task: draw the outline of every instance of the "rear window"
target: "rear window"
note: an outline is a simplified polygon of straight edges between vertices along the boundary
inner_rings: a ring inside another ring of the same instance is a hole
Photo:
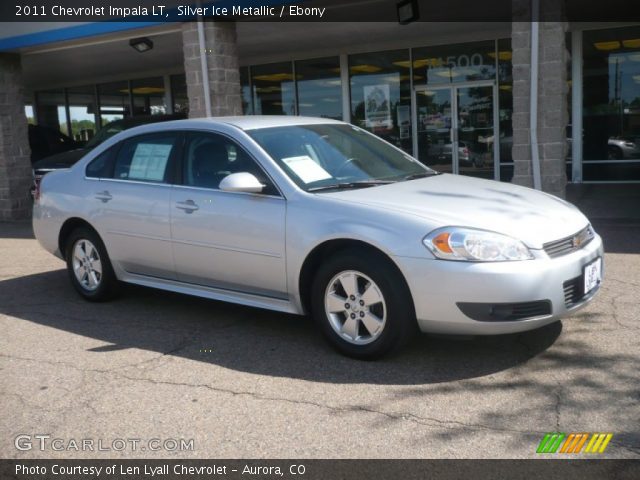
[[[113,178],[120,180],[129,180],[166,183],[170,172],[169,164],[175,147],[178,135],[172,133],[137,137],[126,141],[119,151],[115,162]]]

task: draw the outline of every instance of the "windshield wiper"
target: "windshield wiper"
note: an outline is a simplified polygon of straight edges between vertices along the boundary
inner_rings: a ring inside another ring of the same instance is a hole
[[[395,183],[394,181],[386,180],[363,180],[365,181],[345,182],[339,183],[315,187],[308,189],[309,192],[313,192],[325,190],[334,190],[351,189],[364,188]]]
[[[429,172],[425,172],[407,175],[402,179],[406,181],[409,180],[413,180],[423,178],[425,178],[438,175],[441,173],[436,171],[435,171],[431,171]]]

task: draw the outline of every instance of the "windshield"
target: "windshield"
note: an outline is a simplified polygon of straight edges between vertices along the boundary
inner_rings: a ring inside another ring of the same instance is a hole
[[[105,141],[109,138],[124,130],[124,123],[120,120],[109,123],[99,130],[94,137],[93,137],[86,143],[85,147],[91,149],[96,147],[100,144]]]
[[[435,173],[411,157],[371,134],[355,126],[338,124],[320,124],[314,125],[287,126],[258,129],[247,132],[280,166],[293,181],[304,190],[309,191],[346,186],[369,186],[373,184],[400,181],[430,175]]]

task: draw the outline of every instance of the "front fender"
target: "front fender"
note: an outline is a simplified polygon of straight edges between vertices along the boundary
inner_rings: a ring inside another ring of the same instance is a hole
[[[318,246],[333,240],[352,240],[365,243],[382,252],[401,269],[393,258],[398,256],[434,259],[432,255],[421,242],[424,236],[434,228],[423,219],[413,215],[386,211],[359,204],[350,204],[332,199],[313,198],[289,203],[287,213],[286,252],[287,258],[287,283],[289,295],[297,310],[303,313],[300,288],[300,276],[305,260]]]

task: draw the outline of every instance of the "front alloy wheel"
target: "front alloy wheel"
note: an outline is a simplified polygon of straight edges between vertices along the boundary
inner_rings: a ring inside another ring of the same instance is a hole
[[[337,253],[323,261],[316,274],[311,289],[311,308],[314,319],[329,343],[343,354],[360,359],[375,359],[403,345],[417,330],[413,302],[407,285],[402,275],[395,265],[385,255],[360,249],[349,249]]]
[[[384,329],[387,315],[386,303],[380,289],[373,280],[363,273],[355,270],[350,270],[337,273],[329,283],[325,293],[325,309],[329,323],[336,333],[346,341],[355,345],[365,345],[373,342],[380,336]]]

